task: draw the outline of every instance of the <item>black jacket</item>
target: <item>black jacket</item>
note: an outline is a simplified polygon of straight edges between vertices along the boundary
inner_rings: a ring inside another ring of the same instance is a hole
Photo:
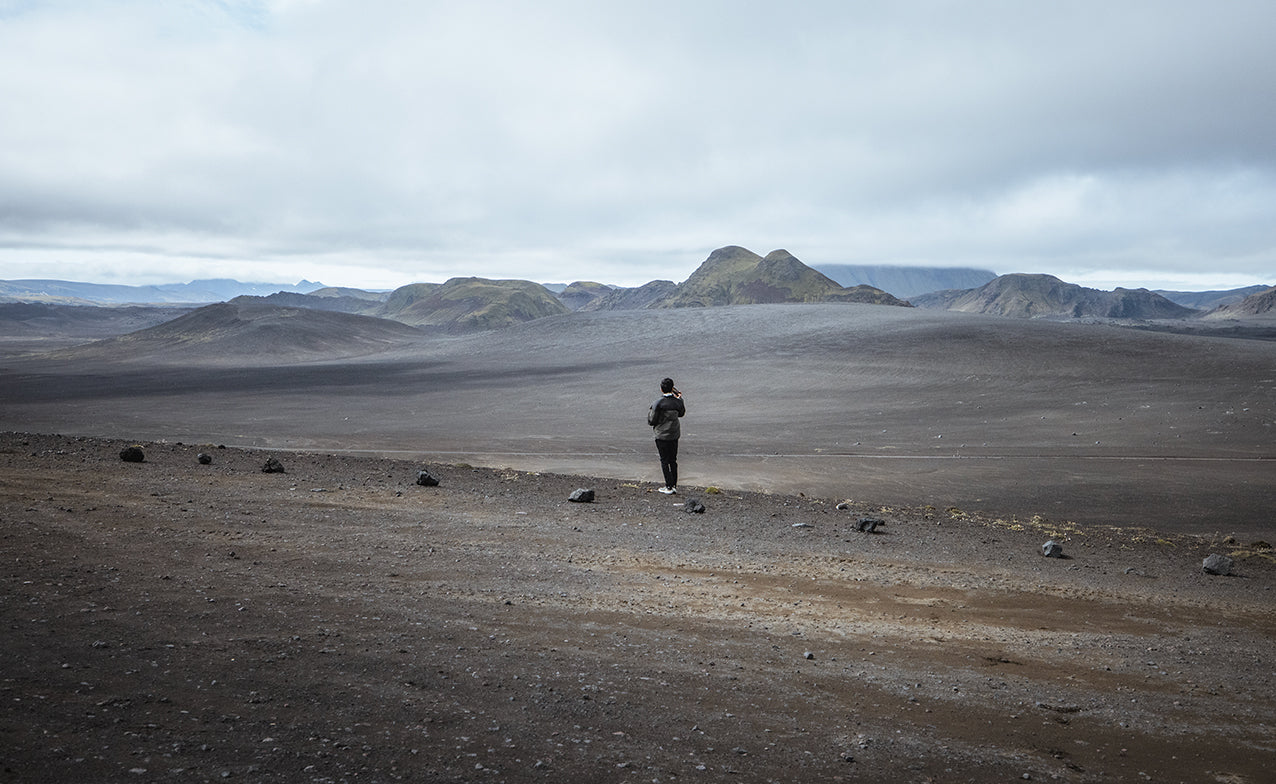
[[[653,425],[656,440],[677,440],[680,436],[680,417],[685,416],[685,405],[682,399],[669,395],[663,395],[652,404],[652,413],[649,418]]]

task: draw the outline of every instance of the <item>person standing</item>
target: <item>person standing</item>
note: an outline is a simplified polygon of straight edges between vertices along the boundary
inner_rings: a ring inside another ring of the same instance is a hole
[[[686,414],[681,392],[676,389],[672,378],[665,378],[660,382],[661,396],[650,406],[648,414],[648,424],[653,427],[665,485],[658,491],[665,494],[676,494],[678,473],[677,456],[680,433],[680,418]]]

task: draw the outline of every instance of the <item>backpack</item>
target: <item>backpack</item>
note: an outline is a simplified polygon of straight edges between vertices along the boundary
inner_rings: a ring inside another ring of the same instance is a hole
[[[657,407],[659,400],[652,403],[647,414],[647,422],[649,426],[655,427],[661,421],[661,411]]]

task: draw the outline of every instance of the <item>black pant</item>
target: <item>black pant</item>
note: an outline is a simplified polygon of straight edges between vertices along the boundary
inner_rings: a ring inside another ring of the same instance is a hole
[[[658,438],[655,442],[659,453],[664,480],[667,487],[676,487],[678,478],[677,465],[678,439],[662,440]]]

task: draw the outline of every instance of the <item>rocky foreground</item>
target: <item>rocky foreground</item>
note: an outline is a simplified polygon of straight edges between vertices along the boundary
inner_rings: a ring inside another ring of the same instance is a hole
[[[985,519],[952,507],[884,508],[859,499],[820,499],[689,488],[674,498],[632,482],[339,456],[220,449],[210,445],[142,444],[142,462],[120,460],[127,441],[0,433],[0,781],[244,781],[275,782],[408,781],[1056,781],[1264,782],[1276,765],[1276,567],[1269,544],[1160,535],[1150,530],[1078,528],[1041,519]],[[1211,553],[1232,558],[1230,575],[1207,574],[1201,564]],[[1047,539],[1062,545],[1062,558],[1042,557]],[[595,491],[592,503],[567,500],[581,487]],[[433,488],[415,483],[423,468],[440,481]],[[860,531],[862,517],[882,520],[874,532]],[[272,456],[285,471],[261,471]],[[691,496],[705,509],[687,513]]]

